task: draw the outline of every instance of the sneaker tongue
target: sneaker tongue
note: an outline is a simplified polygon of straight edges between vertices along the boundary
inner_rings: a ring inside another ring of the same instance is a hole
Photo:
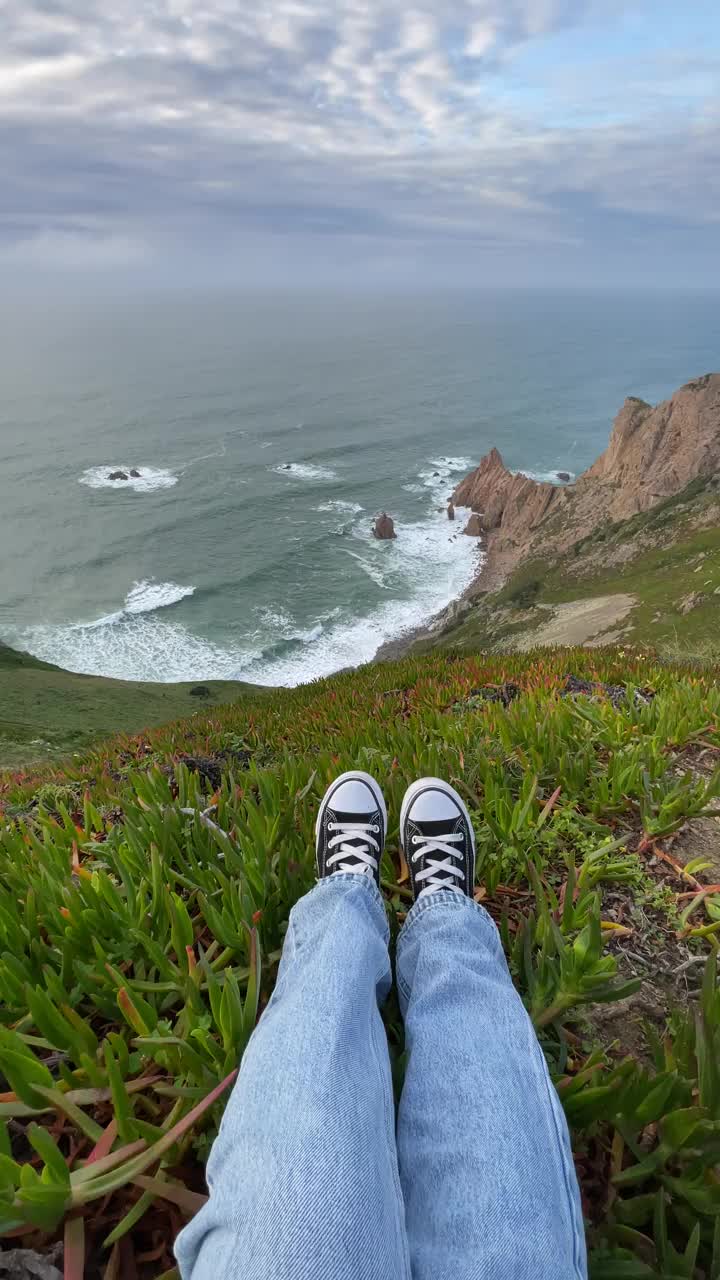
[[[429,838],[436,838],[441,839],[444,835],[455,834],[457,826],[457,819],[446,819],[440,820],[415,821],[415,825],[422,836]]]
[[[332,821],[337,825],[341,826],[345,824],[362,823],[366,825],[370,825],[373,819],[373,814],[346,813],[341,811],[333,810],[332,817]],[[364,833],[357,833],[360,839]]]

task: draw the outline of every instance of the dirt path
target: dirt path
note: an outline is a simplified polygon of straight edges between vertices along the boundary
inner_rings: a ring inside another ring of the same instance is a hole
[[[552,607],[552,617],[537,628],[516,637],[513,647],[523,652],[537,646],[567,646],[611,642],[618,637],[603,634],[626,617],[636,603],[636,598],[629,594],[616,594],[569,602]]]

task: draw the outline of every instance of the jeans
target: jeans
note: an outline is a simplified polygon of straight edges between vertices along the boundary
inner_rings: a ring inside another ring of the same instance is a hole
[[[321,881],[292,911],[275,991],[249,1043],[207,1167],[210,1199],[176,1239],[176,1254],[183,1280],[496,1280],[585,1280],[586,1270],[583,1222],[566,1121],[528,1016],[511,980],[496,927],[484,909],[461,895],[443,891],[422,898],[411,908],[398,941],[397,979],[406,1032],[407,1067],[396,1127],[388,1046],[379,1008],[391,985],[387,918],[376,884],[365,875],[340,874]]]

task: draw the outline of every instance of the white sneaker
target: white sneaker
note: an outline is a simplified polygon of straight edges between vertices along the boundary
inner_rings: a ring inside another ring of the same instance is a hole
[[[330,785],[321,803],[316,824],[316,857],[318,878],[323,879],[333,874],[346,873],[365,874],[373,877],[379,886],[381,861],[387,829],[387,813],[384,798],[378,782],[369,774],[359,771],[351,771],[343,774]]]
[[[475,860],[475,837],[469,813],[459,794],[445,781],[435,778],[424,778],[413,783],[406,791],[401,808],[400,837],[409,871],[415,899],[440,891],[450,891],[472,897],[474,890]]]

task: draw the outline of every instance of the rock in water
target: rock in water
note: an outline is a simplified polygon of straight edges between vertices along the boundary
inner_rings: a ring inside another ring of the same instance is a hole
[[[566,471],[557,471],[556,475],[559,480],[566,483],[571,480],[571,474]]]
[[[383,540],[391,539],[395,539],[397,535],[395,531],[393,518],[384,512],[376,518],[372,531],[375,538]]]
[[[469,536],[478,537],[483,533],[481,518],[478,513],[472,513],[469,518],[465,527],[463,533]]]
[[[447,507],[447,516],[449,520],[453,521],[455,518],[455,509],[454,504],[450,501]]]
[[[128,481],[128,474],[121,470],[118,470],[113,472],[108,475],[108,479],[112,481],[120,480],[123,481]]]
[[[141,474],[139,470],[132,468],[129,474],[131,478],[141,478]]]

